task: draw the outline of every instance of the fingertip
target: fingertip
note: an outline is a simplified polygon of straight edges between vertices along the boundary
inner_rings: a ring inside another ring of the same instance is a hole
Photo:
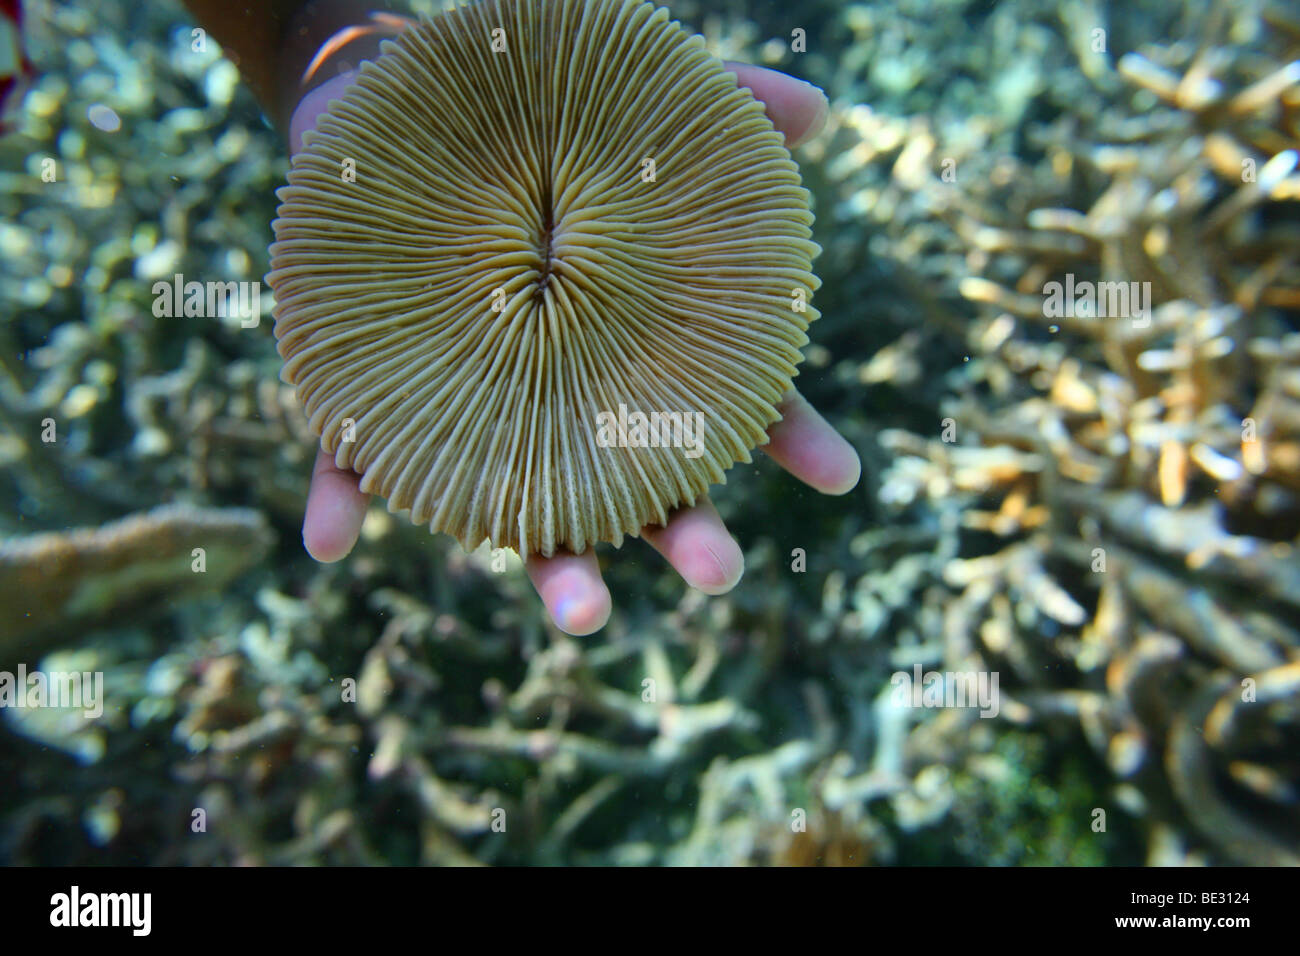
[[[368,497],[359,489],[359,477],[355,473],[340,471],[326,452],[320,451],[314,469],[305,510],[302,536],[305,549],[312,558],[322,563],[333,563],[347,556],[358,540],[368,504]]]
[[[839,496],[847,494],[856,488],[861,478],[861,461],[855,449],[841,436],[837,436],[843,445],[837,466],[824,478],[824,484],[819,490],[828,495]]]
[[[782,419],[769,429],[769,441],[762,450],[796,477],[819,492],[830,495],[844,495],[856,488],[861,476],[861,461],[855,449],[797,391],[791,393],[781,404]]]
[[[603,628],[611,615],[612,605],[611,596],[601,576],[593,548],[580,555],[563,553],[549,557],[532,556],[525,563],[526,570],[556,627],[572,636],[586,636]]]
[[[731,537],[711,501],[705,498],[694,506],[675,513],[663,528],[648,527],[643,530],[643,536],[678,572],[689,586],[714,596],[726,593],[736,586],[744,573],[744,558],[738,543]]]
[[[315,561],[326,564],[338,562],[349,554],[356,540],[331,528],[323,528],[305,521],[302,534],[304,548]]]
[[[357,71],[350,70],[323,83],[304,95],[290,115],[288,140],[290,156],[302,150],[305,133],[314,129],[319,118],[326,110],[330,100],[340,97],[346,88],[354,79]]]
[[[603,628],[607,623],[612,611],[612,603],[608,590],[603,584],[599,589],[581,596],[565,597],[552,612],[552,618],[557,627],[569,635],[577,637],[590,635]]]
[[[814,86],[807,84],[815,97],[815,104],[811,111],[804,110],[808,117],[807,124],[800,132],[787,134],[786,147],[792,149],[801,145],[815,137],[824,126],[830,110],[829,100],[824,91]]]
[[[726,61],[724,67],[737,76],[739,85],[748,89],[762,103],[775,128],[784,134],[787,148],[793,148],[809,140],[820,131],[829,113],[829,102],[824,92],[812,84],[785,73],[746,63]]]
[[[678,568],[689,585],[711,596],[722,595],[732,590],[743,576],[744,566],[743,553],[733,538],[726,534],[725,540],[701,544],[699,551],[692,557],[683,562],[687,569]]]

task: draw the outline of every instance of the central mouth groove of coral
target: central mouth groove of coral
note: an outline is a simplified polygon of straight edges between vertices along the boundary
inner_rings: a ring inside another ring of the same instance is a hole
[[[540,278],[534,297],[541,297],[548,285],[551,277],[554,258],[554,237],[555,225],[552,214],[548,212],[544,221],[540,238],[540,253],[542,261]]]
[[[533,297],[534,301],[541,301],[549,285],[553,269],[554,259],[554,236],[556,225],[556,212],[552,182],[548,178],[545,182],[540,196],[541,226],[539,241],[539,253],[541,260],[540,275]]]

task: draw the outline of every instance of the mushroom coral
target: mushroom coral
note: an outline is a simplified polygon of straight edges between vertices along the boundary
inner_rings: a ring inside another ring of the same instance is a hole
[[[386,45],[308,133],[281,190],[269,281],[275,292],[275,330],[284,371],[336,465],[362,474],[360,487],[431,530],[451,533],[468,550],[483,542],[547,556],[634,534],[696,499],[762,442],[800,361],[816,287],[809,195],[789,154],[758,100],[663,9],[634,0],[485,0],[422,19]]]

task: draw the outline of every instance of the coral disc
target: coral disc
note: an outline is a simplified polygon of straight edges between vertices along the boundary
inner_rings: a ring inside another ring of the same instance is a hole
[[[790,155],[759,102],[662,8],[632,0],[500,0],[461,7],[407,28],[328,109],[293,160],[275,223],[270,282],[276,294],[275,331],[284,369],[326,451],[396,510],[473,548],[484,540],[526,553],[581,552],[596,541],[619,541],[696,499],[765,439],[801,357],[816,287],[809,198]]]

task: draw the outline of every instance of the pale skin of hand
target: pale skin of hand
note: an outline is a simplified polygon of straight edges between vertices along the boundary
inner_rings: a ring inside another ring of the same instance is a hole
[[[855,488],[860,476],[860,462],[855,451],[797,391],[791,390],[777,407],[783,418],[768,429],[769,443],[761,449],[798,479],[823,494],[842,495]],[[641,535],[677,570],[687,584],[713,596],[732,590],[743,574],[743,554],[706,495],[691,507],[674,511],[664,528],[645,526]],[[526,571],[556,626],[570,635],[583,636],[603,628],[611,612],[611,598],[600,572],[594,548],[581,555],[531,556],[525,562]],[[320,450],[315,461],[304,517],[303,538],[307,552],[318,561],[328,563],[344,558],[356,543],[370,499],[359,490],[360,475],[337,468],[331,455]],[[747,64],[727,63],[727,69],[764,104],[767,114],[791,148],[817,135],[825,121],[828,103],[822,91],[791,76]],[[316,88],[301,100],[290,121],[290,144],[293,151],[300,149],[304,132],[311,129],[331,98],[339,97],[353,77],[345,73]]]

